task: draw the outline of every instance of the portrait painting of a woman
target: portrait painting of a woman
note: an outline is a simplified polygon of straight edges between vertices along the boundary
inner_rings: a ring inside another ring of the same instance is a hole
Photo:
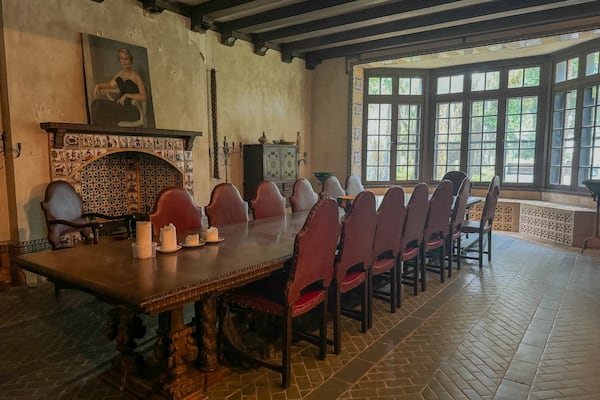
[[[84,54],[84,61],[89,120],[90,124],[108,126],[133,127],[154,127],[153,109],[150,95],[150,87],[146,49],[140,47],[90,35],[83,34],[82,39]]]

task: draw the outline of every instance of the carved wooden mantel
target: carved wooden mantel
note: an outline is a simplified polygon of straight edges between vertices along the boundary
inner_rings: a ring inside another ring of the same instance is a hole
[[[187,131],[164,129],[159,129],[139,127],[127,127],[105,126],[71,123],[49,122],[42,122],[40,127],[50,133],[54,134],[54,148],[64,148],[64,134],[69,133],[98,134],[129,136],[163,137],[176,138],[180,138],[185,140],[186,146],[185,151],[191,151],[193,146],[193,142],[196,136],[202,136],[202,132],[196,131]]]

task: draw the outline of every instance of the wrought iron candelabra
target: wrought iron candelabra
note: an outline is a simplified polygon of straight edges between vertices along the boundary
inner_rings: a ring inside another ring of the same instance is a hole
[[[222,163],[225,169],[225,181],[228,182],[228,167],[231,166],[231,156],[237,154],[242,155],[242,145],[240,141],[236,149],[235,142],[231,144],[231,145],[227,143],[227,139],[225,135],[222,147],[217,148],[215,155],[217,158],[222,157]],[[209,149],[209,156],[212,156],[210,148]]]

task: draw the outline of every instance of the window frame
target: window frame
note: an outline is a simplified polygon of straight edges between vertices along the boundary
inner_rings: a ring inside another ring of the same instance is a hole
[[[423,152],[425,133],[424,119],[426,103],[425,101],[427,90],[427,73],[422,70],[394,69],[393,68],[379,68],[365,70],[364,79],[363,108],[362,133],[362,156],[361,173],[364,178],[363,180],[367,185],[372,186],[394,185],[407,183],[414,184],[423,181]],[[367,181],[367,158],[368,124],[368,110],[370,104],[383,104],[391,104],[391,125],[390,130],[391,134],[390,153],[390,181]],[[419,139],[418,162],[418,177],[414,180],[396,180],[397,153],[396,149],[397,143],[396,139],[398,130],[398,106],[405,104],[418,104],[421,109],[421,115]],[[392,77],[392,95],[368,95],[369,78],[374,77]],[[399,95],[399,78],[421,78],[422,84],[422,95]]]

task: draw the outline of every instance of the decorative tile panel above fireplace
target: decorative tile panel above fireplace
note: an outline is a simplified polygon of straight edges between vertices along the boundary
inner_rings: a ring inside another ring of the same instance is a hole
[[[51,180],[65,180],[72,184],[84,201],[84,211],[91,211],[114,215],[129,213],[149,213],[159,192],[164,188],[170,186],[183,186],[193,195],[193,174],[192,149],[193,139],[197,136],[201,136],[201,132],[194,132],[140,128],[101,127],[88,125],[55,123],[44,123],[40,124],[49,134]]]

